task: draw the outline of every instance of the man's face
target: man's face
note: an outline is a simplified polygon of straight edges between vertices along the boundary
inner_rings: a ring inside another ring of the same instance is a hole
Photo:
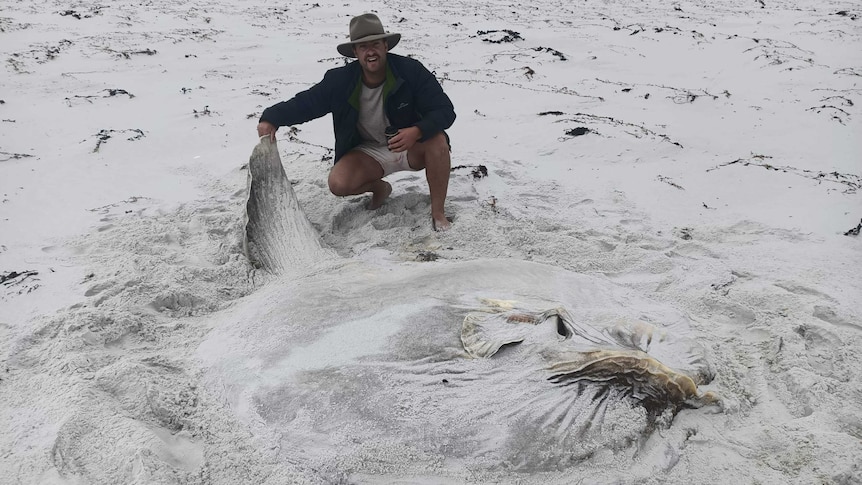
[[[373,41],[360,43],[355,45],[354,52],[358,59],[363,70],[369,73],[377,73],[385,70],[386,62],[387,44],[385,40],[381,39]]]

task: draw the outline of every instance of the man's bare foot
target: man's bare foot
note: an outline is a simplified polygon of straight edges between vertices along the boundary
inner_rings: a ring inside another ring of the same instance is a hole
[[[375,210],[382,206],[384,202],[392,192],[392,186],[387,182],[381,180],[382,185],[379,189],[372,192],[372,198],[367,207],[369,211],[370,210]]]
[[[444,217],[436,218],[432,216],[432,230],[439,232],[443,232],[449,230],[451,227],[451,223],[448,218]]]

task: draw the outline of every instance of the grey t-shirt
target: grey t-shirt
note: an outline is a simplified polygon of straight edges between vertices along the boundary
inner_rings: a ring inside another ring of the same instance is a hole
[[[357,125],[360,134],[364,142],[368,142],[384,146],[388,144],[385,135],[385,129],[389,124],[388,120],[383,109],[383,85],[373,88],[369,88],[363,83],[361,88],[359,118]]]

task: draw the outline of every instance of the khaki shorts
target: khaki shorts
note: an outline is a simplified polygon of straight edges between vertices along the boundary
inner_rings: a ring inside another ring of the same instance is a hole
[[[388,147],[370,143],[363,143],[354,148],[370,156],[378,162],[383,169],[384,173],[384,177],[392,173],[400,171],[416,171],[408,165],[407,155],[407,151],[400,152],[396,153],[389,150]]]

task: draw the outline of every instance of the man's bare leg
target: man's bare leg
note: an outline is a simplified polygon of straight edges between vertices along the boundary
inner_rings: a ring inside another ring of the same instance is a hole
[[[384,174],[383,169],[374,158],[360,151],[354,150],[344,155],[331,169],[328,180],[330,191],[337,196],[359,195],[368,192],[372,192],[372,199],[367,208],[373,210],[379,208],[391,193],[392,187],[388,182],[381,180]]]
[[[449,152],[449,147],[443,132],[424,142],[415,144],[408,152],[408,164],[415,170],[425,169],[430,194],[432,223],[435,231],[447,231],[452,225],[446,217],[444,208],[451,168],[451,162]]]

